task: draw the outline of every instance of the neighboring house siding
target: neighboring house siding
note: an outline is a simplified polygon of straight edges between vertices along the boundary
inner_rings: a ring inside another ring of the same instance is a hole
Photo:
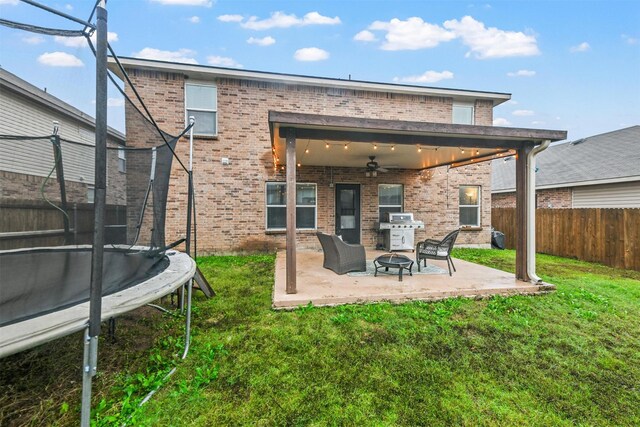
[[[59,124],[59,133],[62,138],[85,143],[94,144],[94,133],[92,129],[80,125],[57,112],[6,90],[1,90],[0,95],[0,134],[9,135],[19,135],[40,136],[51,135],[53,130],[53,120],[57,120]],[[3,140],[0,144],[0,170],[10,172],[42,176],[48,176],[54,164],[53,151],[49,140],[39,140],[17,141]],[[93,150],[89,147],[66,144],[63,147],[63,163],[66,180],[94,184],[94,173]]]
[[[537,208],[547,209],[552,208],[558,209],[575,208],[640,208],[640,181],[635,182],[573,187],[536,190]],[[494,193],[491,197],[492,208],[506,208],[515,207],[516,200],[514,191],[506,193]]]
[[[640,208],[640,181],[635,182],[612,184],[578,187],[574,187],[573,192],[573,208]]]
[[[30,87],[31,98],[14,90],[12,85],[5,86],[4,73],[0,77],[0,135],[47,137],[53,133],[53,120],[58,122],[59,134],[62,139],[91,145],[95,143],[94,127],[85,121],[93,119],[58,100],[54,101],[65,106],[62,111],[60,105],[52,104],[52,97],[14,76],[10,78],[11,82]],[[16,140],[0,139],[0,198],[17,199],[39,199],[45,196],[49,201],[60,201],[60,191],[54,168],[53,146],[49,139]],[[73,144],[62,141],[61,146],[67,196],[69,202],[87,203],[88,187],[94,184],[95,150],[92,146]],[[117,150],[107,150],[107,204],[125,204],[125,190],[126,174],[118,171]],[[109,130],[107,141],[108,147],[118,147],[124,142],[115,131]],[[44,178],[48,176],[47,185],[43,187]]]
[[[558,188],[554,189],[545,189],[536,191],[536,208],[549,209],[553,208],[557,209],[570,208],[572,207],[572,192],[571,188]],[[516,202],[515,192],[510,192],[506,193],[493,193],[491,199],[492,207],[497,208],[515,208]]]
[[[205,252],[223,252],[243,250],[262,250],[285,246],[284,233],[265,233],[265,181],[285,181],[284,172],[274,170],[268,119],[268,110],[366,118],[451,123],[452,98],[409,95],[259,82],[234,79],[218,79],[216,83],[218,91],[218,136],[214,138],[195,138],[194,143],[194,181],[198,214],[198,249]],[[300,167],[296,181],[317,183],[317,230],[334,233],[334,190],[329,183],[361,183],[362,221],[362,243],[369,247],[375,246],[377,235],[374,224],[378,219],[378,184],[404,184],[404,208],[426,223],[426,230],[418,230],[415,238],[442,237],[458,225],[458,189],[460,185],[482,185],[481,230],[462,232],[457,242],[464,244],[488,245],[490,241],[490,164],[486,163],[453,169],[439,168],[432,173],[423,174],[414,170],[392,170],[372,178],[365,178],[364,168]],[[184,98],[184,78],[181,74],[128,70],[130,77],[161,127],[171,133],[178,134],[185,125]],[[184,234],[186,218],[186,178],[174,162],[167,212],[167,241],[171,241]],[[128,107],[126,111],[128,145],[144,145],[147,139],[145,126]],[[492,102],[476,102],[475,117],[477,125],[492,125]],[[320,248],[314,232],[301,231],[296,234],[301,248]],[[183,139],[176,148],[181,159],[188,159],[188,144]],[[231,164],[224,167],[219,160],[223,157],[230,158]]]

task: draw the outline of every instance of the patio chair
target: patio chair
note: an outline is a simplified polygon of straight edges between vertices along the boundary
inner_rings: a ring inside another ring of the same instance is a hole
[[[354,271],[366,271],[366,256],[364,247],[360,245],[349,244],[343,241],[337,235],[329,235],[321,232],[317,232],[317,236],[321,244],[324,255],[323,267],[333,270],[336,274],[343,274]]]
[[[449,270],[450,277],[452,276],[451,267],[455,272],[456,270],[450,255],[458,235],[460,229],[456,229],[448,234],[440,241],[432,239],[428,239],[417,244],[416,249],[416,262],[418,266],[418,271],[420,271],[420,263],[423,259],[425,268],[426,266],[426,259],[439,260],[446,260]]]

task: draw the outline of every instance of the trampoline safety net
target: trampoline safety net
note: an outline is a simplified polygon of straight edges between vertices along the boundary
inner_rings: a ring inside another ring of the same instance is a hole
[[[30,317],[88,300],[90,283],[91,249],[94,232],[93,199],[94,195],[95,137],[89,128],[71,125],[61,116],[58,125],[51,124],[50,134],[32,135],[0,135],[0,326],[18,322]],[[110,129],[108,134],[105,239],[105,257],[103,277],[103,296],[137,284],[156,274],[166,266],[165,250],[177,242],[165,242],[166,205],[173,163],[175,196],[182,206],[187,206],[188,189],[177,188],[188,181],[188,174],[181,161],[174,162],[174,149],[180,136],[174,137],[161,131],[126,97],[127,126],[136,126],[136,140],[124,140],[121,134]],[[21,123],[23,129],[42,129],[42,124]]]

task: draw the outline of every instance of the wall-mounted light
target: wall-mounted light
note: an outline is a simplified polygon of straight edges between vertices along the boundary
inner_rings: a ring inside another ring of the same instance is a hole
[[[327,150],[330,146],[329,143],[325,143],[325,147]]]
[[[308,154],[309,153],[309,149],[307,149],[309,148],[305,149],[305,153]]]
[[[396,150],[395,149],[395,145],[392,145],[391,148],[392,151]]]
[[[422,152],[422,149],[420,145],[418,145],[418,152]]]
[[[377,148],[377,144],[374,144],[373,147],[374,150],[377,150],[378,146]]]
[[[344,144],[344,148],[345,150],[348,149],[348,144]]]

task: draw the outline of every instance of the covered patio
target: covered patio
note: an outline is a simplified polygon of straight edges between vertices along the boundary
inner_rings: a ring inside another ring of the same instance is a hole
[[[402,283],[398,279],[398,274],[361,275],[353,273],[339,275],[323,267],[323,253],[316,251],[298,251],[297,256],[297,269],[296,278],[299,285],[296,293],[286,293],[286,252],[282,251],[277,254],[275,270],[275,281],[273,295],[273,308],[284,309],[294,308],[311,303],[316,306],[388,301],[398,303],[414,300],[430,301],[453,297],[480,298],[494,295],[535,294],[548,292],[555,289],[554,285],[538,284],[517,280],[513,274],[461,260],[454,259],[457,272],[450,276],[447,271],[446,261],[428,261],[429,265],[439,267],[437,271],[426,274],[417,274],[417,266],[412,266],[413,276],[404,273]],[[370,250],[367,254],[367,260],[372,260],[385,252]]]
[[[297,171],[300,165],[349,168],[363,168],[362,159],[372,155],[383,164],[395,169],[427,173],[434,169],[443,167],[454,168],[512,156],[516,158],[517,237],[516,274],[514,275],[460,261],[458,271],[452,278],[435,275],[409,276],[400,287],[393,277],[365,277],[341,276],[322,268],[322,252],[298,252],[296,245],[296,209],[286,209],[286,250],[278,255],[274,296],[274,306],[283,307],[309,303],[326,304],[387,299],[400,301],[413,298],[430,299],[451,296],[474,296],[514,292],[531,293],[550,290],[535,273],[535,191],[535,155],[546,148],[551,142],[566,139],[566,131],[514,128],[345,117],[270,111],[269,115],[274,167],[286,171],[286,206],[296,206],[296,193]],[[338,153],[328,149],[335,144],[345,148]],[[371,260],[377,255],[368,251],[366,259]]]

